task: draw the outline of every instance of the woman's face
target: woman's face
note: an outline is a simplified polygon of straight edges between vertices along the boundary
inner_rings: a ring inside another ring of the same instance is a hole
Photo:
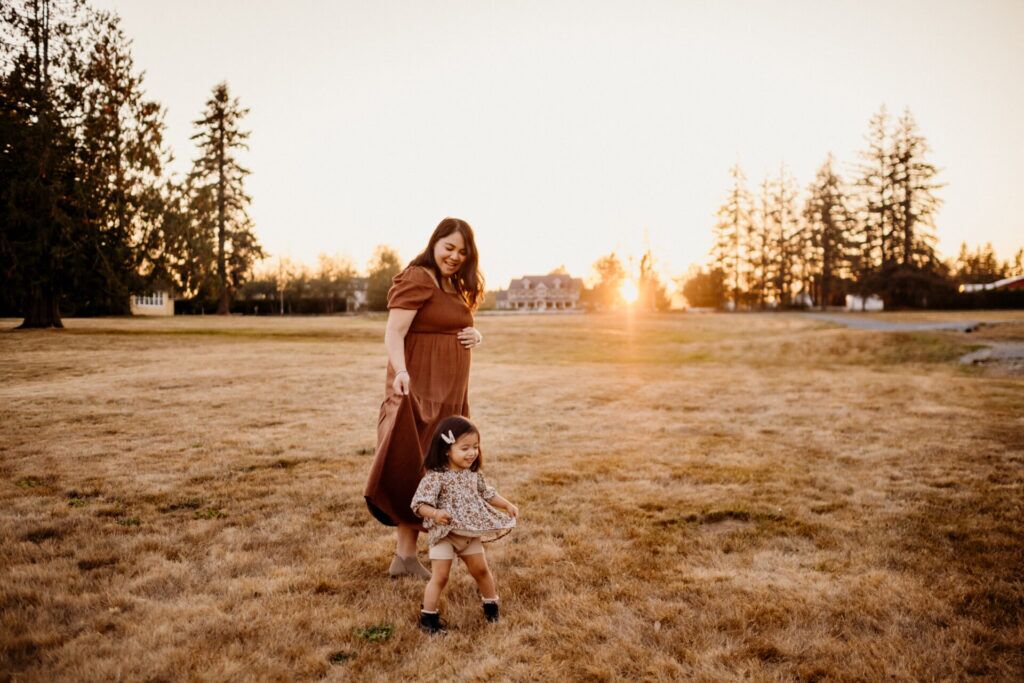
[[[455,230],[450,234],[439,239],[435,244],[433,256],[435,261],[443,276],[449,277],[457,273],[464,263],[467,257],[467,253],[463,236],[459,231]]]

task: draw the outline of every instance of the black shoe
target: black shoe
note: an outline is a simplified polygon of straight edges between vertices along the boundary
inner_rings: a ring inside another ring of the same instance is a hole
[[[419,625],[420,629],[432,634],[447,634],[446,628],[447,624],[441,621],[439,613],[436,612],[432,613],[421,611],[421,613]]]
[[[499,604],[496,602],[483,602],[483,609],[486,620],[490,622],[497,622],[499,619]]]

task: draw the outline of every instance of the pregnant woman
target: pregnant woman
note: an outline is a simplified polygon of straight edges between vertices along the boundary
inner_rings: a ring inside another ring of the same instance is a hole
[[[411,513],[410,504],[422,475],[424,454],[436,425],[444,418],[454,415],[469,417],[468,389],[471,349],[482,342],[482,336],[473,326],[473,312],[484,297],[484,279],[478,271],[478,254],[471,226],[463,220],[447,217],[437,225],[425,250],[395,277],[388,295],[388,317],[384,341],[388,358],[384,400],[379,417],[377,449],[364,494],[370,512],[383,524],[398,527],[396,552],[388,573],[392,576],[411,575],[429,579],[431,574],[417,559],[417,541],[422,521]]]

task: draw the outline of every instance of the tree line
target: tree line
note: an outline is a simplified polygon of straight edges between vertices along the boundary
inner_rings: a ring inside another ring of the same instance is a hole
[[[23,327],[62,327],[61,315],[121,314],[129,312],[129,294],[167,285],[187,296],[216,300],[219,312],[227,312],[232,293],[242,287],[256,259],[266,256],[253,231],[244,184],[249,171],[238,161],[249,134],[241,123],[248,112],[224,83],[216,84],[194,124],[195,157],[190,171],[181,178],[166,173],[173,157],[165,142],[165,108],[145,94],[142,73],[134,67],[130,42],[115,14],[91,9],[84,0],[9,0],[0,10],[0,273],[0,314],[24,317]]]
[[[233,310],[244,313],[267,314],[330,314],[348,311],[349,302],[364,295],[362,305],[373,312],[386,310],[387,294],[393,278],[404,268],[397,250],[385,245],[378,245],[369,263],[366,277],[360,276],[351,261],[344,256],[319,254],[315,268],[287,258],[278,259],[277,263],[266,262],[263,268],[256,269],[249,280],[238,290]]]
[[[1019,271],[1024,250],[1018,252],[1013,263],[996,264],[994,255],[984,263],[970,257],[965,244],[957,260],[947,264],[936,254],[936,214],[941,205],[939,169],[926,158],[930,147],[908,108],[895,122],[883,106],[870,120],[865,147],[850,172],[843,174],[829,153],[801,199],[798,184],[785,167],[759,183],[757,197],[748,189],[745,176],[738,163],[730,169],[731,184],[718,211],[709,267],[691,272],[683,283],[684,294],[693,305],[754,309],[842,305],[849,293],[864,298],[877,295],[888,307],[922,307],[944,303],[966,277],[987,277]]]

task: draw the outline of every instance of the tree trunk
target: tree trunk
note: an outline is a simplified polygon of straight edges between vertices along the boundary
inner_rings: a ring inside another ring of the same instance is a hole
[[[33,285],[30,289],[25,306],[25,317],[18,329],[35,329],[64,328],[59,311],[59,298],[53,287],[48,285]]]

